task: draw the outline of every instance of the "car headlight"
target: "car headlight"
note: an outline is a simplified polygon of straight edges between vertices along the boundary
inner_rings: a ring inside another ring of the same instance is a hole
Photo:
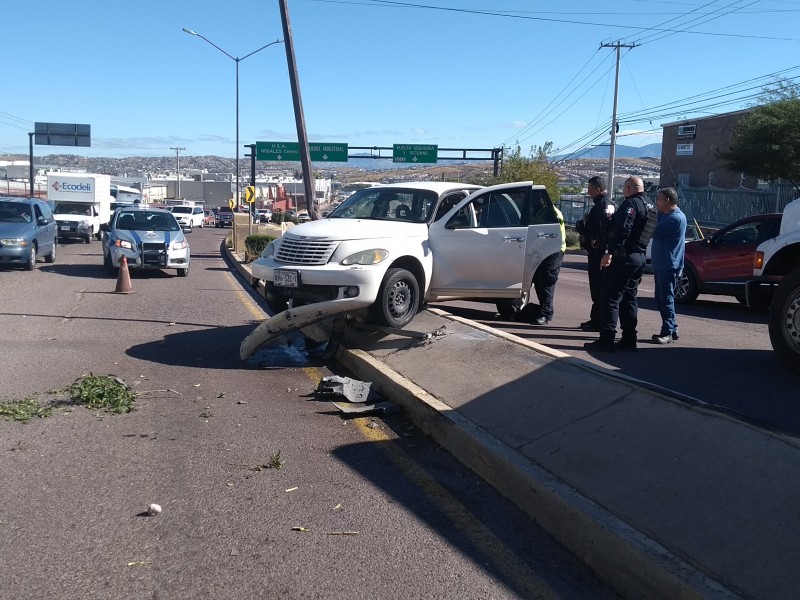
[[[270,242],[262,251],[260,255],[261,258],[266,258],[273,255],[274,253],[274,242]]]
[[[115,245],[116,246],[125,249],[133,250],[133,246],[129,241],[123,240],[116,240]]]
[[[187,248],[188,244],[186,240],[184,239],[185,240],[177,241],[173,242],[172,247],[173,250],[182,250]]]
[[[0,244],[11,247],[26,247],[29,243],[23,238],[4,238],[0,240]]]
[[[90,221],[86,220],[83,220],[78,224],[82,227],[87,227],[90,225]]]
[[[341,264],[346,266],[351,265],[372,265],[380,263],[388,257],[389,253],[387,250],[381,249],[371,249],[358,252],[347,257],[341,261]]]

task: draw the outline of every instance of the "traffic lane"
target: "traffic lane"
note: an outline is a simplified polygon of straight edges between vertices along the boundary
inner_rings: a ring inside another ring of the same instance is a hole
[[[192,248],[209,263],[183,279],[164,274],[133,274],[133,295],[119,296],[106,291],[113,278],[89,277],[73,282],[54,272],[24,282],[31,297],[42,297],[55,280],[63,291],[55,300],[30,306],[3,285],[0,300],[14,312],[30,309],[19,339],[42,339],[37,365],[48,365],[44,378],[24,381],[19,397],[41,394],[52,387],[62,387],[84,372],[106,373],[108,364],[139,393],[136,412],[112,416],[66,406],[50,417],[25,425],[0,421],[0,443],[11,455],[0,466],[5,493],[0,522],[9,525],[0,553],[14,579],[5,590],[12,597],[122,597],[160,592],[171,597],[207,595],[258,597],[266,587],[279,596],[352,597],[380,587],[385,597],[434,595],[438,597],[610,597],[610,593],[563,549],[400,417],[343,420],[327,403],[313,402],[311,392],[328,368],[295,361],[304,356],[291,340],[268,350],[253,363],[243,364],[229,359],[258,307],[248,305],[249,294],[212,253],[225,236],[200,234],[192,238]],[[32,357],[16,354],[0,376],[0,389],[7,390]],[[169,284],[193,280],[196,297],[184,305]],[[165,512],[154,518],[140,516],[150,502],[161,504]],[[99,253],[78,259],[90,271],[102,262]],[[263,468],[278,451],[284,466],[280,470]],[[394,447],[417,453],[411,467],[404,461],[409,452],[391,455]],[[454,493],[440,493],[449,486],[436,477],[447,472]],[[196,305],[206,306],[201,322],[193,316]],[[202,330],[215,329],[217,337],[203,337]],[[82,340],[90,323],[91,340]]]
[[[589,295],[585,255],[566,255],[555,293],[555,314],[552,322],[543,327],[500,320],[492,303],[470,302],[450,302],[431,305],[458,315],[473,319],[567,353],[602,367],[664,387],[719,407],[743,418],[767,426],[796,434],[800,433],[800,405],[795,401],[797,377],[782,368],[775,357],[769,341],[766,313],[747,309],[732,298],[702,295],[693,305],[676,305],[680,339],[675,343],[663,346],[652,343],[649,336],[659,332],[661,321],[654,302],[652,275],[645,274],[639,292],[638,352],[588,353],[582,345],[597,338],[598,333],[580,331],[578,324],[588,319],[591,303]]]

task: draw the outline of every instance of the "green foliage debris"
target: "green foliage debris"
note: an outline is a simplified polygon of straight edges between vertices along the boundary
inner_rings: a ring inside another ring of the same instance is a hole
[[[25,423],[34,418],[43,418],[49,416],[52,412],[52,408],[41,406],[34,398],[26,398],[26,399],[4,403],[0,404],[0,416],[7,420]]]
[[[269,469],[281,469],[284,463],[280,458],[280,450],[273,452],[270,457],[265,467]]]
[[[95,376],[90,374],[78,378],[66,389],[72,401],[92,409],[99,409],[115,413],[127,413],[133,410],[135,401],[135,395],[124,381],[114,376]]]

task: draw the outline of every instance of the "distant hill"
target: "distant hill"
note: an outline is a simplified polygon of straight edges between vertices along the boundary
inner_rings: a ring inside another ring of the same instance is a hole
[[[655,143],[639,147],[616,145],[615,158],[661,158],[662,143]],[[553,157],[553,160],[565,160],[589,158],[595,158],[608,159],[610,150],[609,146],[606,145],[602,146],[596,146],[590,149],[575,153],[569,153],[560,155]]]

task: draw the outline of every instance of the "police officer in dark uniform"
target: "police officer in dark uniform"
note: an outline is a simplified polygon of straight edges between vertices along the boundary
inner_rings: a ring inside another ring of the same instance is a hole
[[[606,249],[608,238],[611,228],[615,206],[607,197],[605,180],[599,176],[589,178],[587,185],[587,192],[593,200],[594,204],[584,219],[576,223],[576,230],[583,238],[583,246],[588,252],[588,273],[590,293],[592,304],[589,320],[580,324],[581,329],[588,331],[599,331],[601,320],[602,274],[600,263]]]
[[[643,183],[640,177],[632,176],[626,180],[623,189],[624,199],[615,214],[612,231],[604,254],[599,265],[606,270],[603,277],[603,300],[600,313],[601,323],[599,339],[584,345],[586,349],[592,351],[613,352],[617,349],[635,352],[637,348],[636,330],[638,309],[637,294],[645,265],[646,243],[641,241],[641,235],[647,223],[647,207]],[[618,319],[622,331],[621,340],[615,346],[616,327]]]

